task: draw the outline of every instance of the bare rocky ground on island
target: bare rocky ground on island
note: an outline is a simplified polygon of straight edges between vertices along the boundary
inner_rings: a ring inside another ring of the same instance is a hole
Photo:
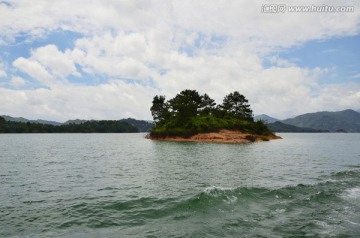
[[[273,135],[267,136],[262,136],[246,133],[239,131],[223,130],[218,131],[220,132],[201,133],[191,136],[187,138],[181,137],[170,137],[156,138],[149,138],[155,140],[169,141],[188,142],[203,142],[224,143],[248,143],[260,141],[266,141],[274,139],[281,139],[281,137]]]

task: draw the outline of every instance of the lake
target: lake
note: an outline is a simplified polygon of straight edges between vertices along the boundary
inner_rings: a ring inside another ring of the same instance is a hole
[[[222,144],[150,141],[144,138],[146,134],[0,134],[0,178],[1,182],[0,199],[0,237],[309,237],[359,237],[360,231],[360,134],[304,134],[278,133],[284,139],[247,144]]]

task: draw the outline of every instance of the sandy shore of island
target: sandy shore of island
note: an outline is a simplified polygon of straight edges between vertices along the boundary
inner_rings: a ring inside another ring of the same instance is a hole
[[[224,143],[248,143],[260,141],[264,141],[276,139],[281,139],[281,137],[277,136],[261,136],[245,133],[239,131],[223,130],[218,131],[220,132],[200,133],[192,136],[188,138],[178,137],[172,137],[154,138],[150,136],[149,138],[153,140],[169,141],[186,142],[203,142]]]

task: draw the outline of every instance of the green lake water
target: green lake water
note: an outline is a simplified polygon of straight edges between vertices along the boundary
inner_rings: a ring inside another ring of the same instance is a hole
[[[360,134],[285,134],[278,134],[285,139],[247,144],[227,144],[164,142],[147,140],[144,134],[26,134],[0,135],[0,237],[360,237]]]

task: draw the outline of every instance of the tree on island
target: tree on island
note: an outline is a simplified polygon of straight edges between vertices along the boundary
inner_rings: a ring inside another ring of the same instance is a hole
[[[236,91],[225,96],[222,104],[216,105],[215,101],[207,94],[201,95],[195,90],[186,89],[182,91],[173,98],[167,101],[165,96],[155,96],[153,100],[153,104],[150,109],[155,122],[155,126],[149,135],[154,136],[182,136],[184,137],[203,132],[214,132],[221,129],[240,130],[247,132],[265,135],[271,133],[263,122],[254,122],[251,108],[249,103],[245,96]]]
[[[200,111],[200,113],[204,115],[208,115],[213,113],[216,105],[215,100],[211,99],[206,93],[202,96],[202,100],[200,106],[201,106]]]
[[[250,110],[250,105],[244,95],[240,94],[240,93],[236,91],[224,97],[223,104],[219,106],[229,115],[235,117],[239,119],[244,119],[253,120],[253,116],[251,108]]]
[[[169,105],[172,117],[176,120],[179,125],[183,124],[187,122],[192,118],[197,116],[200,112],[200,110],[202,102],[202,96],[200,96],[198,92],[194,90],[184,90],[177,95],[173,99],[169,100]]]
[[[155,96],[152,102],[151,112],[153,117],[153,119],[156,124],[160,124],[164,122],[170,118],[170,115],[168,105],[165,100],[165,96]]]

